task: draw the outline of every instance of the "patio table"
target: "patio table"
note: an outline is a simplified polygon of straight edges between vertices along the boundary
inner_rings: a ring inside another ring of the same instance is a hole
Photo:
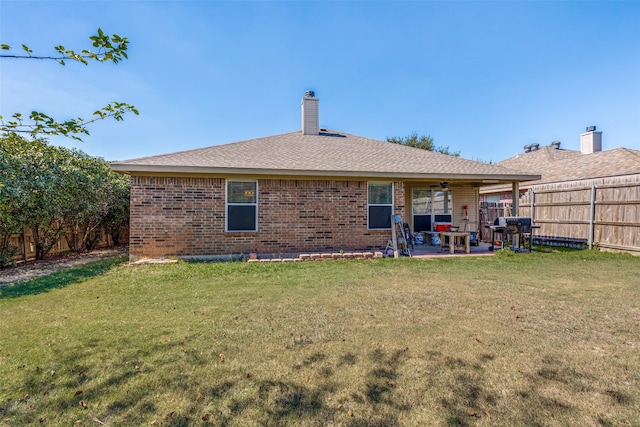
[[[440,232],[441,247],[441,251],[445,251],[445,247],[448,243],[449,248],[449,253],[453,254],[456,249],[463,250],[468,254],[470,253],[470,232]],[[445,243],[445,237],[449,238],[447,243]],[[464,243],[461,241],[464,237]]]

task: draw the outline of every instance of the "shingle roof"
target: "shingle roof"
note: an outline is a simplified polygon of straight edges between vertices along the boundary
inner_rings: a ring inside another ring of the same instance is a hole
[[[324,131],[317,135],[305,135],[298,131],[279,135],[173,153],[112,163],[113,170],[129,173],[196,173],[253,174],[306,176],[384,177],[454,179],[530,180],[538,178],[537,174],[526,173],[506,167],[479,162],[334,131]]]
[[[550,146],[543,146],[536,150],[519,154],[510,158],[501,161],[497,163],[499,165],[520,170],[530,171],[536,171],[540,174],[548,168],[552,164],[558,161],[582,156],[580,151],[561,149],[557,149]]]
[[[567,181],[625,175],[636,174],[640,173],[640,151],[621,148],[587,154],[582,154],[578,151],[555,149],[551,147],[542,147],[541,149],[513,157],[497,163],[498,165],[539,174],[543,177],[534,183],[543,183]]]

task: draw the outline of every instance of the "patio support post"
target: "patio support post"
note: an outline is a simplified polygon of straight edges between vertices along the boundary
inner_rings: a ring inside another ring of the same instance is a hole
[[[512,184],[512,211],[511,215],[514,216],[518,216],[519,206],[519,182],[515,181]]]
[[[519,208],[519,182],[515,181],[512,184],[512,211],[511,216],[518,216]],[[512,237],[512,247],[514,248],[518,247],[519,241],[518,237],[514,234]]]

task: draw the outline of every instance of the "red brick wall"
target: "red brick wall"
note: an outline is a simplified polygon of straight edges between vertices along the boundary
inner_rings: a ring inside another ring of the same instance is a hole
[[[382,250],[391,236],[390,230],[367,230],[367,181],[305,180],[258,179],[258,232],[225,232],[225,178],[154,177],[132,176],[131,183],[130,254],[134,257],[247,254],[253,252],[270,254],[325,251]],[[398,181],[394,186],[395,212],[404,216],[404,184]]]

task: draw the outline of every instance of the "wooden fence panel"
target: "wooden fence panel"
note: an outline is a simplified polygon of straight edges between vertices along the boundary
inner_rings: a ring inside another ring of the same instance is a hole
[[[533,202],[531,214],[534,224],[541,227],[534,234],[576,239],[592,239],[590,243],[599,247],[640,253],[640,175],[636,176],[618,177],[534,186],[525,197],[521,198],[521,204]]]
[[[18,249],[18,253],[12,259],[17,262],[35,260],[36,252],[32,229],[25,228],[24,233],[12,235],[10,238],[10,244]],[[67,240],[64,236],[57,241],[52,249],[46,256],[53,256],[71,252]],[[103,230],[101,233],[101,239],[95,248],[104,248],[114,246],[113,240],[110,234]],[[126,242],[128,239],[128,229],[123,227],[121,231],[122,240]]]
[[[640,253],[640,174],[626,176],[601,178],[567,182],[535,185],[519,199],[519,216],[530,216],[535,226],[541,227],[534,230],[534,235],[547,236],[565,239],[588,240],[591,244],[602,248]],[[499,216],[508,216],[512,213],[505,207],[511,203],[491,203],[483,202],[481,206],[482,222],[483,230]]]
[[[480,222],[478,228],[480,232],[480,240],[487,242],[491,240],[491,234],[488,230],[488,227],[494,224],[495,220],[499,217],[511,215],[511,202],[480,202]]]

